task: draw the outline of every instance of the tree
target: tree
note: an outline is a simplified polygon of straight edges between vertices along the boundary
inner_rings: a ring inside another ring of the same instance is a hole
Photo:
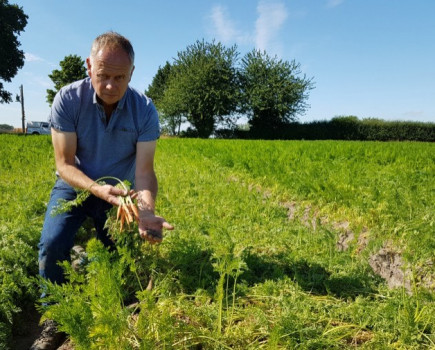
[[[195,129],[198,136],[205,138],[209,137],[215,129],[216,124],[235,111],[237,106],[239,93],[235,64],[237,57],[236,45],[228,49],[220,43],[208,43],[203,40],[187,47],[185,51],[179,52],[173,66],[161,104],[162,112],[168,116],[185,116]]]
[[[0,79],[7,82],[11,82],[11,79],[17,74],[18,70],[24,66],[24,52],[18,49],[20,43],[18,40],[18,36],[24,29],[27,24],[28,16],[23,12],[22,8],[15,4],[9,4],[7,0],[0,0],[0,50],[1,54],[0,59]],[[12,102],[12,94],[3,88],[3,83],[0,81],[0,103],[8,103]]]
[[[83,79],[87,77],[87,71],[85,67],[85,62],[79,56],[75,55],[69,55],[64,58],[64,60],[60,61],[61,70],[53,70],[49,77],[54,83],[55,90],[47,89],[47,101],[51,107],[52,104],[56,94],[62,87],[78,80]]]
[[[165,92],[167,88],[172,68],[171,64],[168,61],[164,66],[159,68],[151,83],[148,88],[145,92],[146,95],[152,99],[156,107],[159,112],[159,116],[162,127],[162,130],[170,135],[174,135],[179,134],[182,123],[184,119],[182,115],[168,115],[163,112],[162,102]]]
[[[306,103],[308,96],[308,91],[313,88],[312,80],[305,77],[297,77],[300,73],[300,65],[293,60],[291,62],[280,60],[276,57],[271,57],[265,52],[261,52],[257,50],[253,50],[245,55],[242,60],[240,75],[240,81],[242,92],[242,111],[248,115],[251,127],[258,130],[273,130],[296,119],[297,115],[303,113],[309,107]]]
[[[147,90],[145,92],[146,95],[152,99],[156,106],[160,103],[162,99],[166,89],[171,71],[172,66],[169,62],[165,62],[167,63],[162,67],[159,66],[158,70]]]

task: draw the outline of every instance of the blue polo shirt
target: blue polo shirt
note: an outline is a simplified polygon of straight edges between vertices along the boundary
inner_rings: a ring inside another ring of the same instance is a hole
[[[129,181],[134,185],[134,180],[136,157],[136,146],[138,142],[154,141],[159,138],[160,132],[158,114],[151,100],[143,94],[133,88],[129,87],[113,112],[107,124],[103,106],[98,103],[96,94],[89,77],[64,87],[57,93],[54,99],[49,120],[51,127],[57,130],[67,132],[75,132],[77,137],[76,166],[93,180],[105,176],[112,176]]]

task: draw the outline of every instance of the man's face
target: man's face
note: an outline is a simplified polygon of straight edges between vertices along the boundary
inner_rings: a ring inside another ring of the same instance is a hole
[[[127,53],[120,49],[102,49],[91,59],[89,58],[86,60],[89,74],[94,89],[98,97],[102,102],[104,106],[111,106],[117,103],[123,96],[126,91],[132,75],[134,68],[131,63]]]

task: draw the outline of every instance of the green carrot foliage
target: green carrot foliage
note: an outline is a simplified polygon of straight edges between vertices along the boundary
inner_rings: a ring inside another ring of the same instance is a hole
[[[61,286],[46,284],[53,305],[42,309],[45,317],[54,318],[67,333],[75,349],[431,349],[435,347],[434,247],[435,144],[429,143],[395,143],[318,141],[267,141],[162,139],[157,143],[156,172],[159,179],[158,213],[175,226],[175,231],[167,231],[161,245],[152,246],[140,239],[135,223],[120,233],[111,213],[107,225],[117,247],[111,253],[92,237],[92,230],[84,230],[87,258],[83,269],[76,271],[67,263],[63,264],[68,282]],[[12,336],[12,326],[27,300],[36,302],[38,293],[33,278],[37,273],[37,244],[50,189],[54,181],[54,163],[49,138],[0,135],[0,143],[9,145],[0,149],[1,222],[0,227],[0,347],[7,348]],[[382,248],[388,248],[401,257],[410,287],[389,288],[385,280],[374,272],[368,260]]]

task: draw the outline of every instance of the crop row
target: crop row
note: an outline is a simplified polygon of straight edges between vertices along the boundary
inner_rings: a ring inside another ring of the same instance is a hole
[[[372,229],[372,238],[379,244],[388,239],[392,241],[409,259],[411,263],[433,259],[435,244],[433,239],[435,203],[435,143],[399,143],[320,141],[236,141],[218,140],[210,141],[192,140],[179,143],[175,140],[168,140],[165,146],[168,150],[172,147],[183,148],[180,152],[189,152],[190,157],[204,157],[243,176],[247,175],[269,190],[274,190],[274,196],[278,202],[290,201],[305,202],[317,211],[317,220],[327,216],[332,221],[349,221],[357,231]],[[419,251],[418,257],[413,253]]]

